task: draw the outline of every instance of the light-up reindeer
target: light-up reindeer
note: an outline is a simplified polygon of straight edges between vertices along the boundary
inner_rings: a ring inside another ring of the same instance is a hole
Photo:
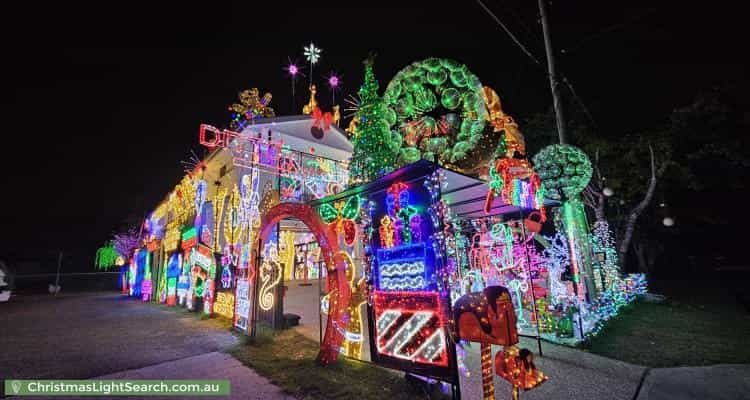
[[[357,280],[356,277],[355,264],[347,252],[342,250],[341,252],[347,262],[346,277],[350,287],[351,293],[351,297],[347,312],[349,319],[346,326],[345,335],[345,341],[342,348],[342,352],[349,357],[361,360],[363,340],[363,326],[361,306],[367,302],[367,284],[364,276]]]

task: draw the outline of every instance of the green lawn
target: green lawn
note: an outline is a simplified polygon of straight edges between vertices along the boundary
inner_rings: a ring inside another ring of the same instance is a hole
[[[673,290],[674,294],[670,295],[670,290],[658,291],[669,295],[665,303],[648,303],[641,301],[622,309],[619,315],[609,322],[601,333],[584,346],[588,351],[631,363],[654,367],[697,366],[721,363],[750,363],[750,314],[736,303],[729,290],[722,292],[720,288],[705,288],[697,281],[695,290],[683,287]]]
[[[293,396],[302,399],[346,399],[355,398],[363,400],[392,400],[426,398],[422,387],[410,384],[404,377],[403,373],[340,357],[338,362],[323,368],[315,363],[320,344],[292,330],[274,331],[267,328],[259,327],[259,333],[255,340],[234,331],[241,339],[242,343],[227,350],[229,354]],[[201,313],[192,312],[180,307],[167,307],[167,305],[148,303],[158,308],[183,316],[195,318],[218,329],[231,329],[232,321],[222,318],[209,318]]]
[[[337,363],[324,367],[314,364],[319,347],[317,343],[292,330],[286,330],[262,335],[256,342],[239,345],[229,351],[231,355],[295,397],[305,399],[359,399],[388,400],[424,398],[417,388],[411,386],[404,378],[402,373],[396,373],[372,365],[346,359],[342,356]]]

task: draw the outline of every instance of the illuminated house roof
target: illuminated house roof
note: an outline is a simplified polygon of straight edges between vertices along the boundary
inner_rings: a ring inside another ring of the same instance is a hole
[[[255,124],[247,126],[242,130],[241,134],[250,134],[254,132],[260,135],[262,139],[268,139],[268,132],[271,131],[271,141],[275,142],[281,140],[293,150],[316,155],[339,161],[345,160],[350,157],[353,150],[353,146],[342,129],[333,124],[320,135],[320,130],[317,135],[312,132],[315,121],[310,115],[297,115],[260,119]]]
[[[499,197],[495,197],[491,203],[489,214],[484,211],[486,195],[489,189],[488,182],[462,174],[426,160],[419,160],[413,163],[391,172],[375,181],[365,183],[328,197],[311,202],[312,206],[339,201],[358,194],[370,194],[384,190],[397,181],[408,182],[421,182],[427,176],[436,171],[442,171],[446,178],[446,186],[441,189],[442,198],[451,209],[454,215],[460,218],[469,219],[485,217],[495,215],[525,214],[534,210],[506,203]],[[557,202],[546,200],[544,206],[556,206]]]

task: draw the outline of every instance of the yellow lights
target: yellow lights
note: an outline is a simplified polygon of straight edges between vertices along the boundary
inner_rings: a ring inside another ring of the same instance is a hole
[[[530,390],[535,388],[546,381],[548,379],[543,372],[537,369],[533,360],[533,354],[527,349],[519,349],[515,346],[509,346],[496,354],[495,361],[496,372],[498,376],[508,381],[513,387],[513,396],[515,397],[519,389]]]
[[[189,218],[195,215],[195,201],[197,181],[192,177],[187,174],[169,195],[167,201],[159,206],[151,218],[161,216],[169,212],[172,214],[172,218],[180,225],[186,224]]]
[[[159,204],[152,214],[151,217],[152,219],[157,220],[162,219],[166,217],[169,211],[169,204],[167,201],[163,201],[163,202]]]
[[[280,249],[280,253],[279,255],[280,261],[283,265],[284,269],[284,280],[291,280],[294,264],[295,247],[294,246],[294,232],[290,231],[281,231]]]
[[[224,208],[225,199],[227,195],[227,188],[221,188],[217,190],[212,203],[214,218],[214,250],[219,253],[221,250],[220,231],[219,233],[220,222],[222,219]]]
[[[495,400],[492,369],[493,365],[492,360],[491,344],[487,343],[480,343],[481,361],[482,382],[483,394],[483,398],[486,400]]]
[[[381,220],[381,225],[379,228],[380,239],[382,248],[390,248],[394,246],[394,227],[393,220],[386,214]]]
[[[178,201],[176,202],[177,208],[175,211],[177,218],[181,224],[185,224],[191,216],[195,215],[195,200],[197,183],[193,177],[186,175],[176,187],[177,199]]]
[[[177,249],[179,242],[181,238],[180,225],[177,220],[172,220],[174,221],[170,221],[165,232],[164,238],[162,242],[164,246],[165,251],[173,251]]]
[[[266,215],[270,209],[276,205],[280,202],[278,190],[274,190],[270,181],[264,185],[262,198],[260,204],[259,210],[261,216]]]
[[[213,309],[215,313],[221,316],[229,319],[233,318],[234,304],[235,299],[233,294],[226,292],[218,292],[213,306]]]
[[[366,282],[365,277],[360,278],[355,284],[356,270],[354,262],[347,252],[343,251],[339,251],[347,263],[346,276],[350,286],[351,294],[350,303],[347,309],[349,320],[347,324],[341,351],[346,356],[357,359],[362,359],[363,329],[363,318],[361,310],[361,306],[367,302]]]
[[[303,106],[302,113],[305,114],[310,114],[312,113],[314,109],[318,107],[318,103],[316,97],[317,90],[315,85],[310,85],[309,88],[310,95],[310,99],[308,103]]]
[[[242,231],[242,225],[241,209],[240,205],[241,201],[240,194],[238,187],[235,185],[231,193],[227,206],[227,215],[224,221],[224,234],[226,242],[233,248],[239,242]]]

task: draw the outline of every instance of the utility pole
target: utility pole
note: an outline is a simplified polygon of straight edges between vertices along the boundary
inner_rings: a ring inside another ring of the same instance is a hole
[[[549,78],[553,100],[553,105],[556,118],[556,123],[560,144],[566,144],[566,136],[565,121],[557,77],[555,68],[554,55],[548,22],[546,0],[538,0],[544,39],[547,61]]]

